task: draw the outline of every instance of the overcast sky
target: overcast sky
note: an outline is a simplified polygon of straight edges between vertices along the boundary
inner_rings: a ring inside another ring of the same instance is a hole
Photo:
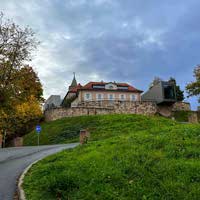
[[[76,72],[78,82],[84,84],[89,81],[108,81],[127,82],[133,85],[137,88],[146,91],[150,83],[155,76],[160,77],[165,80],[172,76],[176,78],[178,84],[184,89],[186,84],[193,80],[193,68],[200,63],[200,26],[199,24],[200,14],[199,10],[200,6],[200,0],[168,0],[164,1],[156,0],[69,0],[0,0],[0,11],[3,11],[7,18],[11,18],[17,23],[22,26],[28,25],[36,31],[37,38],[42,42],[34,54],[32,65],[37,72],[43,84],[45,98],[52,94],[58,94],[65,95],[73,76],[73,72]],[[197,102],[196,98],[185,99],[191,102],[193,110],[197,107]]]

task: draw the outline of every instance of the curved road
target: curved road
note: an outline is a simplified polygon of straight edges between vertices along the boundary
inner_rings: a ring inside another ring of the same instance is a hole
[[[13,200],[16,189],[16,182],[18,178],[25,168],[32,163],[37,160],[65,149],[73,148],[79,144],[75,143],[74,144],[54,145],[40,146],[20,147],[10,148],[0,149],[0,200]]]

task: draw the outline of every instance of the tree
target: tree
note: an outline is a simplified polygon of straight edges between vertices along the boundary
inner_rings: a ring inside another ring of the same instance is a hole
[[[64,107],[68,107],[67,108],[71,107],[71,103],[78,97],[75,95],[68,98],[65,98],[62,103],[63,108]]]
[[[188,97],[193,96],[198,96],[200,95],[200,66],[199,64],[196,68],[195,66],[194,73],[194,77],[196,80],[188,84],[187,84],[186,88],[188,95]],[[200,98],[199,96],[198,100],[199,104],[200,102]]]
[[[161,82],[163,80],[159,77],[154,77],[154,79],[150,85],[149,88],[150,88],[157,84]]]
[[[41,108],[40,104],[43,99],[42,97],[43,93],[42,86],[39,79],[37,75],[34,71],[32,67],[27,64],[28,61],[31,61],[31,54],[36,48],[39,43],[35,38],[35,34],[30,27],[22,28],[17,25],[10,20],[4,19],[4,15],[0,12],[0,130],[3,134],[7,133],[9,137],[13,137],[21,131],[21,135],[25,134],[28,131],[21,127],[30,127],[30,122],[41,119]]]
[[[0,89],[0,95],[1,93],[0,100],[1,106],[8,106],[14,98],[15,101],[21,98],[21,88],[16,83],[19,78],[18,73],[23,66],[24,68],[24,63],[31,60],[31,53],[36,47],[38,43],[34,36],[34,32],[29,28],[27,27],[23,29],[11,21],[9,20],[5,20],[3,15],[4,14],[0,13],[0,82],[1,80]]]
[[[169,82],[173,82],[175,85],[175,89],[177,101],[183,101],[184,99],[184,91],[181,90],[179,85],[177,85],[175,78],[171,77],[170,76]]]

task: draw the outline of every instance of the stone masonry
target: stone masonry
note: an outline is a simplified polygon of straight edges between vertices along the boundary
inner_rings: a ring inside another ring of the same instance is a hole
[[[157,105],[153,102],[140,102],[122,101],[119,101],[115,102],[108,102],[107,105],[101,106],[103,105],[98,105],[98,103],[95,105],[90,102],[90,104],[79,105],[78,107],[66,108],[58,108],[45,111],[45,120],[47,121],[51,121],[65,117],[78,116],[89,115],[93,115],[114,114],[136,114],[153,115],[157,113]]]
[[[44,114],[45,116],[45,120],[48,121],[53,121],[62,118],[66,117],[79,116],[94,115],[115,114],[135,114],[152,115],[156,115],[154,114],[159,113],[163,116],[167,117],[171,117],[174,110],[175,111],[190,111],[190,105],[189,103],[181,102],[177,102],[174,104],[170,106],[171,105],[157,105],[155,102],[147,101],[96,101],[90,101],[86,102],[82,102],[75,106],[77,107],[65,108],[61,107],[48,110],[46,110]],[[198,117],[196,113],[195,113],[190,117],[189,121],[195,123],[198,121]]]
[[[177,102],[171,105],[166,105],[164,104],[158,105],[158,114],[159,112],[162,116],[169,117],[173,115],[171,114],[175,111],[191,111],[190,104],[191,103],[183,102]]]
[[[191,123],[198,123],[198,113],[196,112],[191,112],[188,118],[188,122]]]
[[[175,102],[177,103],[173,104],[172,109],[172,111],[190,111],[191,110],[190,103],[184,102]]]

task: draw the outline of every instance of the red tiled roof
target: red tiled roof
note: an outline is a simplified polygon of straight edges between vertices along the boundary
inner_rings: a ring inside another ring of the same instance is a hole
[[[93,86],[96,85],[100,86],[104,86],[109,83],[110,83],[112,82],[90,82],[80,88],[78,89],[80,90],[106,90],[104,89],[96,89],[96,88],[94,89]],[[119,87],[125,87],[129,88],[125,91],[136,92],[142,93],[144,91],[139,90],[132,86],[126,83],[112,83],[114,84],[118,86]]]
[[[75,93],[80,89],[82,88],[82,85],[79,83],[77,86],[70,89],[69,92],[74,93]]]

